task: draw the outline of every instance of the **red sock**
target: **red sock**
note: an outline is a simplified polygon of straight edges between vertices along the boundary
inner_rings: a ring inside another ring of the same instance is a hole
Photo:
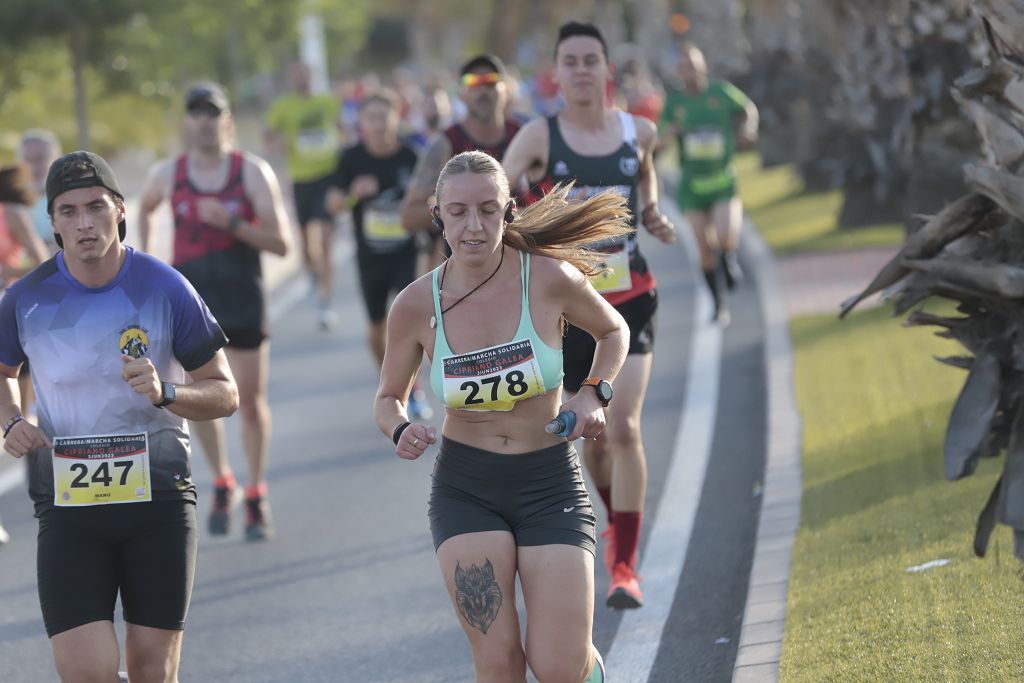
[[[615,515],[615,563],[624,562],[635,569],[635,561],[638,545],[642,512],[632,512],[618,511]]]
[[[232,472],[229,471],[225,476],[214,478],[214,486],[218,488],[234,488],[236,485],[236,480]]]
[[[604,487],[597,486],[597,491],[602,501],[606,508],[609,526],[613,525],[614,519],[614,513],[611,502],[611,490],[610,486]]]
[[[246,492],[246,498],[250,500],[259,498],[266,497],[267,493],[267,486],[266,482],[262,482],[255,486],[247,486],[245,490]]]

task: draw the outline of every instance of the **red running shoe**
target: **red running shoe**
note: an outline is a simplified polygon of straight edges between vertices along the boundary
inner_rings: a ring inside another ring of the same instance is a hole
[[[624,562],[619,562],[613,566],[611,583],[606,601],[607,606],[614,609],[634,609],[643,606],[643,597],[639,585],[639,581],[634,569]]]

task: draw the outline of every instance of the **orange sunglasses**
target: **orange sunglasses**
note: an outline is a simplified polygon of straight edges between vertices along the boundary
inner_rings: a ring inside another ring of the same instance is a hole
[[[489,72],[487,73],[466,73],[461,78],[462,85],[469,88],[473,88],[486,85],[495,85],[503,80],[501,76],[498,72]]]

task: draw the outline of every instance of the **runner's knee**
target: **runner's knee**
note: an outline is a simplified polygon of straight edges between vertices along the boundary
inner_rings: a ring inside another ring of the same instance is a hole
[[[611,442],[614,446],[631,445],[640,443],[642,436],[640,426],[640,420],[639,416],[631,414],[611,414],[606,427],[606,432],[607,440]]]
[[[590,656],[591,646],[589,642],[581,643],[577,646],[568,644],[564,642],[549,642],[531,648],[527,653],[527,657],[531,670],[540,683],[570,682],[575,683],[580,680]]]
[[[474,664],[478,680],[499,680],[506,677],[511,673],[525,678],[526,659],[517,638],[516,641],[502,644],[495,646],[489,642],[486,647],[474,647]]]

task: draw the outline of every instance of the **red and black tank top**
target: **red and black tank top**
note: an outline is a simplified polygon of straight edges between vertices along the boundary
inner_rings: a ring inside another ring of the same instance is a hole
[[[505,135],[502,141],[493,145],[484,145],[473,139],[463,127],[457,123],[450,126],[443,131],[452,146],[452,157],[462,152],[478,150],[486,153],[500,162],[511,140],[521,127],[519,122],[510,118],[505,121]]]
[[[243,154],[235,150],[230,155],[228,180],[218,191],[201,191],[192,184],[188,176],[187,155],[177,158],[171,202],[174,217],[173,264],[195,287],[223,328],[229,329],[262,327],[264,316],[261,264],[258,250],[234,237],[229,231],[205,224],[199,219],[197,204],[200,199],[211,198],[221,201],[232,214],[248,222],[256,222],[255,210],[245,191],[242,174]]]

